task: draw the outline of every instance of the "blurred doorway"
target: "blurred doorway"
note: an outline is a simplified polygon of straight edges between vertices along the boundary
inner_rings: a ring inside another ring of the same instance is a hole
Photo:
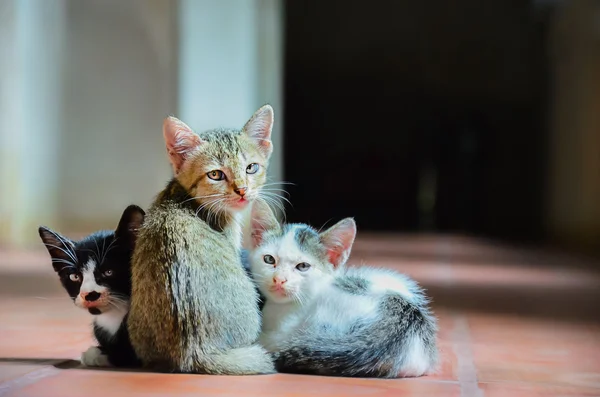
[[[435,3],[391,0],[375,2],[370,8],[357,0],[335,2],[307,1],[286,3],[285,110],[285,179],[297,184],[288,188],[293,206],[288,209],[288,220],[308,222],[319,226],[331,219],[354,215],[362,230],[391,231],[455,231],[493,236],[534,239],[542,235],[543,199],[547,132],[546,121],[548,103],[547,16],[537,11],[532,2],[519,2],[466,0]]]

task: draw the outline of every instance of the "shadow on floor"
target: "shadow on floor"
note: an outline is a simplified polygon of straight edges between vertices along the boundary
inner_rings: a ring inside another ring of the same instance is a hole
[[[89,367],[82,365],[80,361],[66,358],[30,358],[8,357],[0,357],[0,363],[23,365],[51,365],[56,368],[65,370],[70,369],[90,370],[99,371],[131,372],[152,372],[139,368],[127,368],[105,367]]]
[[[571,288],[540,286],[516,286],[465,285],[455,284],[444,286],[424,283],[422,285],[432,299],[432,304],[435,309],[441,309],[449,311],[476,312],[486,314],[507,314],[536,319],[569,322],[600,323],[600,313],[597,309],[597,305],[600,300],[600,289],[598,285],[585,288]]]

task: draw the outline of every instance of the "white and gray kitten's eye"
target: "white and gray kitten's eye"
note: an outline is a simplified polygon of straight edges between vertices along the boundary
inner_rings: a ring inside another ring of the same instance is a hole
[[[69,278],[71,281],[78,282],[80,281],[80,276],[78,274],[74,273],[73,273],[69,275]]]
[[[296,269],[302,272],[306,272],[311,266],[310,264],[303,262],[296,265]]]
[[[107,271],[103,272],[103,276],[105,277],[109,277],[113,275],[113,271],[109,269],[110,270],[105,270]]]
[[[265,263],[270,264],[272,265],[276,263],[275,259],[272,255],[268,255],[268,254],[263,256],[263,259]]]
[[[255,174],[259,169],[259,165],[256,163],[251,163],[251,164],[247,166],[246,171],[247,174]]]

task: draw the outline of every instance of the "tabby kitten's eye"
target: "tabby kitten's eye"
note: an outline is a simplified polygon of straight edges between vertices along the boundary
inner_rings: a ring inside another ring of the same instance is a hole
[[[78,274],[74,273],[72,274],[70,274],[69,277],[71,281],[78,282],[80,281],[80,276]]]
[[[249,165],[248,165],[246,169],[246,173],[249,174],[254,174],[259,170],[259,166],[257,163],[253,163]]]
[[[276,262],[274,257],[270,255],[264,255],[263,258],[264,262],[268,264],[275,264],[275,262]]]
[[[113,271],[111,270],[106,270],[103,274],[103,276],[108,277],[112,276],[113,275]]]
[[[310,264],[303,262],[296,265],[296,269],[302,272],[304,272],[308,270],[311,266]]]
[[[210,179],[218,181],[221,180],[225,179],[225,173],[219,170],[214,170],[209,172],[208,171],[207,175]]]

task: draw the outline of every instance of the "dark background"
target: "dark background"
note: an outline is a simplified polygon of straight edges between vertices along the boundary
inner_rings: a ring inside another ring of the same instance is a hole
[[[361,230],[384,231],[435,231],[458,232],[526,241],[543,240],[547,161],[549,96],[548,27],[551,8],[535,7],[532,1],[414,1],[380,0],[375,2],[303,0],[286,3],[285,76],[285,179],[297,185],[287,187],[294,207],[288,207],[287,221],[309,222],[316,226],[348,216],[354,216]]]

